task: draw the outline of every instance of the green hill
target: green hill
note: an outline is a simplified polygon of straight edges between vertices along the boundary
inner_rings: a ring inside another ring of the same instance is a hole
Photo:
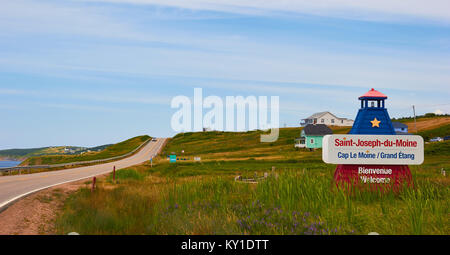
[[[25,158],[29,155],[33,154],[38,153],[41,151],[43,151],[49,148],[50,147],[45,147],[44,148],[40,148],[20,149],[16,149],[0,150],[0,156],[1,158],[14,159],[18,159]]]
[[[305,149],[298,149],[294,148],[295,138],[299,138],[302,128],[280,128],[280,138],[275,143],[260,143],[260,136],[265,133],[261,131],[237,132],[205,132],[178,134],[170,140],[163,152],[163,156],[174,154],[182,158],[185,157],[191,160],[194,157],[200,157],[204,160],[223,160],[227,161],[238,160],[258,159],[265,160],[301,160],[306,158],[313,159],[320,159],[320,153],[309,152]],[[425,150],[428,155],[448,155],[449,151],[449,142],[444,142],[440,143],[431,143],[426,145]],[[450,129],[450,125],[445,125],[418,133],[426,141],[433,137],[449,135]],[[340,128],[334,127],[332,131],[336,134],[348,133],[351,128]]]
[[[90,153],[86,149],[84,153],[77,155],[52,155],[34,156],[29,158],[24,161],[21,165],[25,166],[30,165],[48,165],[78,162],[105,159],[114,157],[124,155],[134,150],[144,142],[150,139],[150,137],[146,135],[142,136],[138,136],[116,144],[108,146],[104,149],[100,151],[94,151],[94,149],[102,149],[103,146],[92,148]]]
[[[421,135],[424,139],[426,141],[430,140],[431,138],[438,137],[442,137],[449,136],[450,134],[450,124],[446,124],[448,125],[445,125],[432,129],[419,132],[418,135]]]
[[[318,158],[321,153],[314,153],[310,152],[305,149],[300,149],[306,153],[300,153],[294,146],[296,138],[299,138],[302,128],[281,128],[278,141],[271,143],[260,143],[260,136],[265,133],[261,131],[237,132],[216,132],[218,131],[179,134],[172,138],[163,151],[163,155],[175,154],[181,157],[200,157],[204,160],[242,160],[253,159],[276,160],[299,160],[307,158]],[[349,127],[332,127],[334,133],[348,133],[350,129]]]
[[[416,116],[416,120],[418,121],[431,119],[446,118],[450,117],[450,115],[448,114],[437,115],[433,113],[427,113],[423,115]],[[392,118],[392,121],[396,121],[404,123],[414,122],[414,118],[412,117],[403,117],[399,118]]]
[[[86,148],[71,146],[56,146],[52,147],[35,148],[25,149],[16,149],[0,150],[0,158],[6,159],[23,160],[32,157],[47,155],[62,155],[67,154],[73,151],[75,153],[80,151],[86,149]]]
[[[31,157],[47,156],[54,155],[79,155],[88,152],[98,152],[104,150],[112,144],[106,144],[108,145],[103,145],[95,147],[89,148],[73,146],[58,146],[37,148],[23,149],[14,149],[0,150],[0,159],[21,160],[25,160]]]

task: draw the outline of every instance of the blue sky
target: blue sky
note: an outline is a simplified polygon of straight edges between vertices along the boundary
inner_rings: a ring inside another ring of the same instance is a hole
[[[3,1],[0,13],[0,149],[64,145],[92,146],[116,142],[141,134],[165,137],[175,135],[170,126],[171,115],[177,110],[169,108],[171,99],[178,95],[193,96],[193,87],[203,88],[204,95],[231,96],[280,96],[280,125],[297,126],[300,119],[316,112],[329,110],[341,117],[354,118],[359,107],[357,98],[373,87],[390,96],[387,104],[391,117],[412,116],[412,104],[416,105],[418,114],[429,112],[450,113],[450,3],[446,1],[411,1],[287,0],[283,1],[217,0],[86,0],[82,1],[19,0]]]

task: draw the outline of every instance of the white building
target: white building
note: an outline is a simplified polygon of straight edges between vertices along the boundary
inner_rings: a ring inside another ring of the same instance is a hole
[[[331,126],[353,126],[354,120],[349,119],[345,118],[340,118],[329,112],[318,112],[320,113],[316,113],[305,119],[302,119],[301,123],[300,123],[302,127],[304,127],[309,124],[323,124]]]

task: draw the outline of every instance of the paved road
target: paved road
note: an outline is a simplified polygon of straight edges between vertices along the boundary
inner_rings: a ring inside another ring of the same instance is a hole
[[[117,170],[143,163],[150,160],[151,157],[157,154],[159,150],[163,145],[166,139],[157,139],[157,142],[150,142],[146,145],[138,152],[132,156],[118,161],[97,165],[47,172],[26,175],[6,176],[0,177],[0,210],[9,204],[27,195],[35,192],[44,189],[61,184],[85,179],[112,172],[114,165]]]

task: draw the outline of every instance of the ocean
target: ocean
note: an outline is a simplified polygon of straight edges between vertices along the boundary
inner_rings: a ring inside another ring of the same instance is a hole
[[[0,161],[0,168],[10,167],[14,167],[20,164],[22,162],[20,161]]]

